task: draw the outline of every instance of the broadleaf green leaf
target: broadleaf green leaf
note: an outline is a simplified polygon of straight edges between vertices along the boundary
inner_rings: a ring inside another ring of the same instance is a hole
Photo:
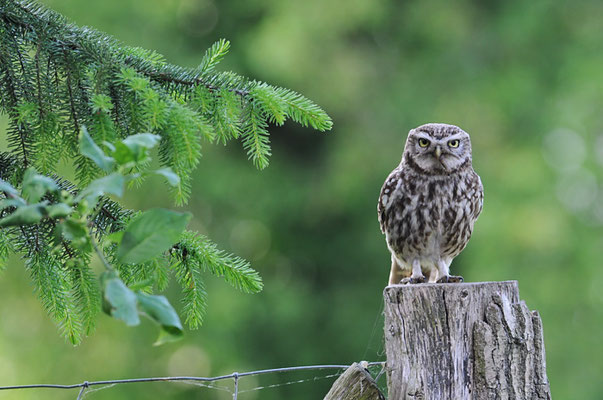
[[[155,174],[160,175],[166,178],[167,182],[173,187],[177,186],[180,182],[180,177],[169,167],[165,167],[167,168],[162,168],[154,171]]]
[[[115,146],[112,143],[107,141],[104,141],[102,142],[103,146],[104,146],[112,152],[116,151],[115,150]]]
[[[92,250],[92,246],[89,237],[89,233],[85,226],[85,222],[72,219],[67,219],[57,225],[57,230],[61,233],[62,237],[70,242],[72,246],[76,248],[87,252]]]
[[[115,160],[111,157],[106,155],[103,151],[94,141],[88,132],[85,126],[82,126],[79,137],[79,145],[80,153],[85,156],[89,158],[101,169],[106,172],[110,172],[113,168],[115,164]]]
[[[155,346],[159,346],[168,343],[177,341],[182,339],[183,335],[175,335],[169,332],[164,329],[160,329],[159,335],[157,339],[153,344]]]
[[[2,191],[12,196],[18,196],[18,191],[9,183],[1,179],[0,180],[0,191]]]
[[[59,190],[57,184],[50,178],[37,173],[34,168],[28,168],[24,174],[22,188],[22,197],[30,203],[37,203],[49,191]]]
[[[161,326],[161,332],[158,339],[155,343],[156,346],[170,341],[179,340],[183,335],[183,330],[181,322],[175,310],[164,296],[153,295],[137,292],[136,295],[138,299],[140,309],[153,320]]]
[[[44,216],[45,212],[45,204],[36,203],[38,204],[27,205],[19,207],[11,214],[1,219],[0,220],[0,227],[25,225],[38,223]]]
[[[137,307],[137,295],[124,284],[119,278],[114,276],[104,279],[103,286],[103,295],[104,303],[103,310],[113,317],[124,321],[129,326],[134,326],[140,323]]]
[[[115,149],[113,152],[113,156],[119,165],[123,165],[132,162],[140,162],[146,160],[148,157],[149,150],[157,145],[161,138],[161,136],[148,133],[142,133],[129,136],[120,142],[115,144]]]
[[[113,149],[112,155],[117,163],[120,165],[124,165],[128,163],[136,161],[136,157],[130,149],[124,144],[120,142],[116,142],[114,146],[114,151]]]
[[[108,234],[103,238],[110,243],[119,244],[121,241],[123,237],[124,231],[117,231],[110,234]]]
[[[125,145],[132,149],[136,149],[137,147],[141,147],[145,148],[150,149],[154,147],[160,142],[161,136],[153,134],[147,133],[141,133],[139,134],[131,135],[122,140]]]
[[[47,207],[46,208],[47,216],[50,218],[62,218],[66,217],[71,214],[73,210],[70,206],[64,203],[56,203],[58,204],[51,205]]]
[[[84,200],[88,202],[89,207],[94,207],[100,196],[111,194],[121,197],[123,195],[125,179],[121,174],[114,173],[92,181],[86,188],[81,191],[75,199],[78,202]]]
[[[0,200],[0,211],[10,207],[18,207],[26,205],[26,203],[23,199],[19,198],[15,198],[11,199],[6,199]]]
[[[182,213],[160,208],[149,210],[134,218],[127,227],[117,251],[117,261],[124,263],[139,263],[147,261],[161,254],[178,241],[180,236],[191,217],[191,213]]]

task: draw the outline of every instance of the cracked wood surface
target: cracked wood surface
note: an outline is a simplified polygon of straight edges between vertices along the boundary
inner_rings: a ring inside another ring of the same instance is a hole
[[[354,363],[336,380],[328,393],[323,400],[386,400],[377,385],[366,368],[364,368],[363,363]]]
[[[546,371],[542,324],[538,312],[531,312],[519,298],[517,281],[476,283],[447,284],[392,285],[385,288],[385,344],[387,359],[388,396],[389,400],[408,399],[530,399],[550,399],[550,391]]]

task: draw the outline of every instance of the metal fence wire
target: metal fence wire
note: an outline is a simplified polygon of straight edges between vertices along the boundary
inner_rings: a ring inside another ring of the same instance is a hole
[[[342,374],[351,365],[311,365],[307,366],[299,366],[259,370],[239,373],[240,372],[234,372],[230,374],[212,377],[203,377],[185,376],[138,378],[110,380],[90,381],[85,381],[81,383],[68,385],[62,384],[37,384],[6,386],[0,386],[0,391],[32,389],[53,389],[74,390],[79,389],[77,400],[83,399],[85,395],[95,391],[112,387],[118,385],[137,383],[162,382],[176,382],[194,384],[210,388],[226,390],[232,392],[232,396],[233,400],[237,400],[240,393],[309,381],[336,377]],[[329,375],[320,377],[316,376],[312,378],[291,381],[284,383],[266,386],[259,386],[251,389],[239,390],[239,381],[243,378],[252,376],[297,371],[307,371],[309,370],[337,370],[337,372]],[[378,373],[376,380],[380,377],[384,370],[385,362],[362,362],[361,364],[366,368],[374,366],[381,366],[381,372]],[[226,380],[233,380],[233,390],[223,387],[211,385],[217,382]]]

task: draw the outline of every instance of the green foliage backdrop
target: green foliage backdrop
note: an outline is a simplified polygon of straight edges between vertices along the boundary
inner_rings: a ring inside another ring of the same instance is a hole
[[[603,152],[603,66],[602,3],[594,1],[567,3],[550,0],[490,2],[327,0],[288,2],[273,0],[177,0],[107,0],[103,2],[48,0],[44,2],[77,22],[105,31],[130,45],[158,50],[171,62],[197,66],[205,49],[222,36],[234,43],[224,68],[298,90],[322,105],[334,119],[334,131],[325,136],[288,124],[273,130],[271,166],[261,172],[249,167],[243,146],[206,147],[193,181],[188,209],[196,216],[190,228],[206,233],[228,250],[249,259],[264,279],[264,292],[250,297],[235,293],[220,280],[207,280],[212,295],[204,326],[180,342],[159,348],[149,348],[155,332],[129,329],[108,318],[78,349],[64,343],[32,294],[27,275],[19,268],[8,268],[1,277],[0,375],[6,384],[180,374],[211,375],[276,366],[382,359],[380,310],[381,291],[387,279],[389,256],[376,219],[376,198],[385,176],[398,163],[408,129],[429,121],[458,124],[472,135],[475,167],[485,184],[485,205],[471,242],[451,268],[469,281],[518,279],[523,300],[541,312],[544,324],[549,377],[554,398],[602,398],[603,347],[599,338],[603,323]],[[156,384],[113,388],[89,395],[93,398],[229,398],[220,392],[193,387]],[[242,394],[241,399],[321,398],[330,382],[319,381]],[[156,188],[148,184],[138,196],[125,198],[131,208],[150,208],[169,201],[158,179]],[[290,379],[281,375],[270,381],[249,381],[243,385],[269,384]],[[10,393],[16,399],[39,398],[40,393]],[[43,393],[46,398],[65,398],[65,393]]]

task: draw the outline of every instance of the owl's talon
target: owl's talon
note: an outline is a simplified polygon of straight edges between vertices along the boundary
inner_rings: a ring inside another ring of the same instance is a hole
[[[423,276],[419,277],[411,277],[405,278],[400,281],[400,284],[414,284],[425,283],[426,281],[425,277]]]
[[[464,280],[462,276],[458,276],[446,275],[439,279],[438,279],[436,283],[462,283]]]

